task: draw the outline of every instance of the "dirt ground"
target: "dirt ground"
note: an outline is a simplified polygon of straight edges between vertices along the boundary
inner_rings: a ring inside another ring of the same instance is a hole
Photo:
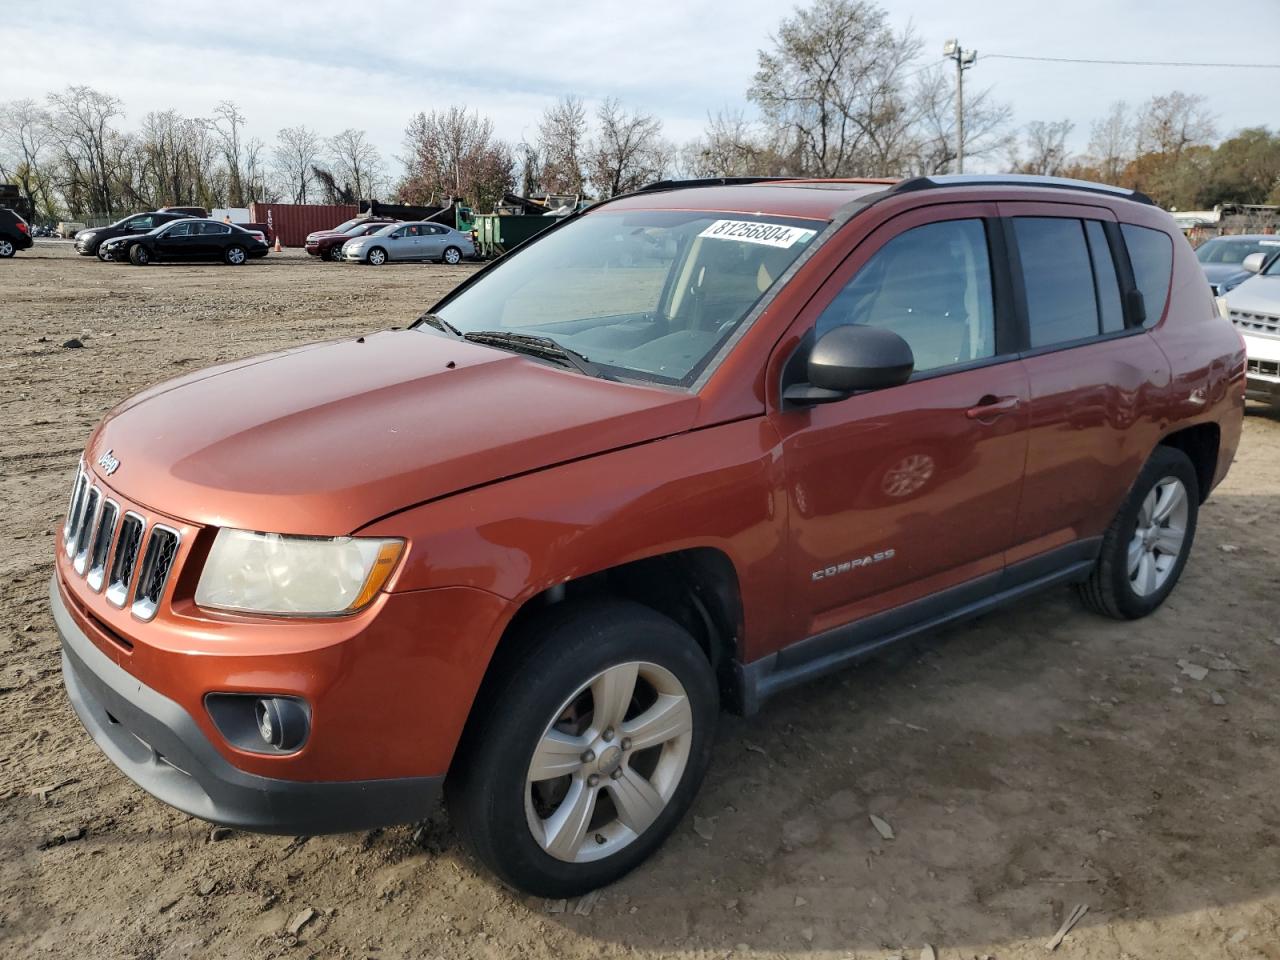
[[[511,895],[468,862],[440,811],[420,825],[338,837],[276,838],[219,831],[160,805],[119,775],[79,726],[61,688],[58,643],[45,601],[55,537],[79,451],[94,422],[119,399],[157,380],[222,360],[326,337],[406,323],[472,267],[328,265],[289,253],[243,267],[159,266],[141,269],[76,258],[67,244],[45,243],[0,265],[0,402],[3,408],[0,544],[0,957],[123,957],[820,958],[918,957],[929,943],[941,959],[1035,957],[1077,903],[1090,908],[1056,953],[1065,958],[1280,958],[1280,555],[1280,414],[1253,408],[1232,474],[1203,510],[1195,550],[1180,586],[1157,615],[1129,625],[1090,616],[1064,588],[778,699],[750,721],[724,718],[713,769],[692,813],[654,861],[598,897],[564,905]],[[868,815],[891,823],[896,838],[883,840]],[[1209,669],[1200,681],[1180,671],[1179,660]],[[305,911],[315,912],[293,937],[287,927]]]

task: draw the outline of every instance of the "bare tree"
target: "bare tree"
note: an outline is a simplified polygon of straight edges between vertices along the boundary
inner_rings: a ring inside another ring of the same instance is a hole
[[[356,198],[372,198],[381,177],[382,161],[379,151],[368,139],[365,131],[349,128],[340,132],[329,140],[329,149],[332,159],[332,170],[334,179]]]
[[[1074,123],[1066,118],[1058,121],[1033,121],[1026,125],[1024,139],[1027,152],[1025,159],[1021,156],[1019,143],[1015,139],[1011,146],[1010,165],[1012,172],[1048,176],[1061,176],[1068,165],[1069,159],[1066,140],[1074,128]]]
[[[955,82],[952,72],[939,67],[925,70],[918,75],[911,95],[912,145],[900,168],[890,173],[928,175],[945,173],[957,160],[957,135],[955,111]],[[965,156],[974,159],[989,156],[1007,146],[1009,139],[1005,132],[1012,114],[1010,105],[994,100],[990,89],[966,92],[965,103]]]
[[[420,113],[412,119],[405,133],[406,175],[398,193],[404,201],[412,203],[442,202],[447,198],[466,198],[473,202],[477,209],[488,209],[513,187],[515,160],[510,147],[494,137],[492,120],[456,106],[443,111]]]
[[[748,121],[740,110],[723,109],[714,114],[710,114],[702,136],[685,146],[682,164],[692,176],[703,177],[744,176],[753,175],[768,176],[784,173],[785,166],[778,143],[772,141]]]
[[[589,148],[587,164],[591,183],[599,196],[610,197],[634,190],[645,184],[661,178],[665,166],[661,122],[654,116],[638,111],[629,114],[616,99],[608,98],[601,105],[597,114],[599,129]]]
[[[272,153],[275,172],[282,186],[294,203],[307,203],[309,189],[314,179],[312,168],[318,164],[322,153],[322,140],[319,134],[303,125],[285,128],[279,131],[277,143]]]
[[[1118,183],[1126,166],[1132,161],[1136,154],[1136,132],[1134,122],[1130,115],[1128,103],[1117,101],[1111,104],[1106,115],[1092,123],[1088,152],[1089,161],[1103,182]]]
[[[797,151],[792,160],[796,173],[832,176],[885,172],[896,165],[905,127],[907,106],[902,92],[903,68],[918,54],[919,42],[909,28],[900,35],[891,30],[885,10],[866,0],[817,0],[811,7],[798,9],[792,17],[784,19],[773,42],[774,50],[758,54],[758,68],[747,96],[760,107],[767,121],[777,129],[788,131]]]
[[[50,115],[33,100],[25,99],[0,105],[0,178],[15,181],[28,201],[40,216],[51,219],[54,209],[52,157],[51,152],[53,134]]]
[[[112,124],[123,116],[122,103],[117,97],[83,86],[72,86],[63,91],[49,95],[54,139],[58,147],[62,167],[59,185],[68,204],[76,214],[94,213],[109,216],[117,212],[119,197],[114,187],[115,177],[125,145],[124,138]]]
[[[581,194],[585,192],[584,154],[587,146],[588,129],[586,109],[580,97],[564,96],[552,106],[545,109],[539,123],[537,148],[541,158],[541,184],[549,194]]]
[[[1156,153],[1176,156],[1189,146],[1210,143],[1216,136],[1214,119],[1207,107],[1205,97],[1174,91],[1168,94],[1156,96],[1147,101],[1140,110],[1136,122],[1137,142],[1139,153]]]
[[[222,157],[226,170],[226,202],[229,207],[245,207],[251,198],[246,187],[244,146],[242,140],[246,119],[235,103],[225,99],[213,110],[212,128],[220,146]]]

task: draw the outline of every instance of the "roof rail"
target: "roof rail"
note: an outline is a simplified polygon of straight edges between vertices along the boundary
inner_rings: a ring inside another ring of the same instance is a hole
[[[1142,192],[1121,187],[1065,177],[1018,174],[992,174],[988,175],[948,174],[944,175],[921,176],[905,179],[890,187],[887,192],[893,194],[940,187],[969,186],[1037,186],[1070,189],[1119,197],[1154,206],[1154,201]]]
[[[725,177],[694,178],[690,179],[671,179],[656,181],[640,187],[634,193],[640,193],[714,186],[746,185],[765,182],[785,181],[803,179],[789,176],[729,176]]]

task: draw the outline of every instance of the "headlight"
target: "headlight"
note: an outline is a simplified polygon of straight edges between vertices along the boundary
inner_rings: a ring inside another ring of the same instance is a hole
[[[298,537],[223,528],[218,532],[204,567],[195,595],[196,604],[211,608],[268,614],[312,616],[334,616],[354,612],[371,602],[390,575],[405,545],[400,539]]]
[[[96,231],[86,231],[79,234],[79,238],[86,240],[92,240],[96,235]]]

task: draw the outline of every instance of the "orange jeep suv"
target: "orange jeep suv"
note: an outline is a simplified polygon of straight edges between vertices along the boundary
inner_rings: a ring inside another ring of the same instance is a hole
[[[126,399],[95,428],[75,478],[50,592],[69,698],[91,736],[124,773],[161,800],[205,820],[270,833],[345,831],[423,819],[442,793],[456,828],[479,860],[513,887],[549,897],[571,896],[614,880],[652,854],[687,810],[712,757],[719,711],[755,712],[772,694],[902,640],[1054,585],[1074,584],[1087,608],[1115,619],[1154,612],[1177,583],[1192,546],[1199,506],[1226,473],[1241,434],[1246,358],[1240,337],[1217,311],[1194,254],[1171,219],[1139,193],[1064,179],[941,176],[900,181],[738,180],[663,182],[575,214],[469,278],[408,328],[307,346],[189,374]]]

